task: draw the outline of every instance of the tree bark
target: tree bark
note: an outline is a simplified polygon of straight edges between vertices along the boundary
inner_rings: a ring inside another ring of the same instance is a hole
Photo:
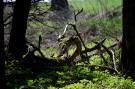
[[[66,0],[51,0],[51,9],[54,10],[61,10],[68,9],[68,1]]]
[[[4,31],[3,18],[3,2],[4,1],[0,0],[0,89],[6,89],[5,75],[5,66],[4,68],[5,64],[4,51]]]
[[[135,7],[135,2],[134,4],[133,0],[123,0],[123,6],[124,4],[123,9],[123,32],[122,47],[122,53],[121,58],[122,70],[123,74],[127,75],[125,76],[131,76],[135,81],[135,56],[134,58],[135,52],[135,16],[133,7],[134,9]]]
[[[12,27],[10,35],[9,48],[9,53],[11,53],[14,57],[18,58],[22,57],[22,55],[26,53],[27,49],[25,36],[27,27],[27,21],[30,8],[31,4],[31,0],[16,0],[15,6],[14,9],[12,23]]]

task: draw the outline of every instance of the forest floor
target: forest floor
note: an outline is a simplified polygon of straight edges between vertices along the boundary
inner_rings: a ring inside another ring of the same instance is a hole
[[[126,80],[121,74],[118,74],[109,70],[113,65],[112,61],[107,53],[104,53],[105,60],[108,62],[109,66],[106,66],[103,59],[98,55],[94,55],[88,59],[89,63],[88,65],[82,61],[78,62],[74,65],[66,65],[68,64],[63,65],[62,62],[57,62],[60,60],[55,60],[59,54],[60,49],[58,39],[59,36],[62,35],[67,24],[74,22],[74,11],[76,13],[83,8],[83,12],[78,15],[76,25],[77,29],[85,44],[89,49],[95,46],[95,42],[99,42],[105,39],[104,46],[108,47],[120,41],[122,36],[122,7],[120,1],[116,0],[112,3],[111,1],[102,2],[102,8],[96,0],[92,2],[92,0],[87,0],[81,4],[83,0],[74,1],[70,0],[69,2],[71,6],[69,11],[49,11],[41,16],[36,16],[39,21],[35,20],[29,20],[26,38],[30,42],[38,47],[39,37],[40,35],[42,39],[41,41],[41,45],[40,49],[44,56],[44,58],[38,50],[34,54],[37,56],[32,56],[24,55],[24,57],[21,61],[16,60],[12,60],[6,61],[6,72],[7,84],[10,89],[135,89],[135,82],[128,76]],[[65,37],[69,38],[77,35],[73,28],[69,27],[66,32]],[[116,49],[112,49],[115,54],[116,62],[118,65],[120,57],[120,48]],[[72,56],[74,46],[70,48],[69,52]],[[48,8],[41,3],[40,6],[44,6],[43,9],[47,10]],[[109,3],[107,7],[105,3]],[[94,67],[90,65],[97,65]],[[88,5],[91,3],[92,6]],[[100,6],[95,6],[98,4]],[[105,67],[100,67],[104,65]],[[91,54],[93,53],[88,53]]]

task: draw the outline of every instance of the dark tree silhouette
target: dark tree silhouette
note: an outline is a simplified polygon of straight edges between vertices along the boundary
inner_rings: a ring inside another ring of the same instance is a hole
[[[135,7],[135,2],[134,4],[133,0],[123,0],[123,6],[124,4],[123,9],[123,37],[122,42],[123,40],[122,47],[122,54],[121,61],[123,74],[127,75],[125,76],[131,76],[135,81],[135,56],[134,58],[135,52],[135,15],[133,7],[134,9]]]
[[[5,65],[4,54],[4,31],[3,18],[3,2],[4,1],[0,0],[0,89],[6,89],[5,76],[5,70],[4,65],[5,67],[4,63]]]
[[[27,49],[25,36],[27,27],[27,21],[30,8],[31,4],[31,0],[16,0],[15,6],[14,9],[12,23],[12,27],[10,35],[9,48],[9,53],[10,53],[17,58],[23,57],[22,56],[25,52],[26,54]]]
[[[54,10],[59,10],[68,9],[68,1],[66,0],[51,0],[51,9]]]

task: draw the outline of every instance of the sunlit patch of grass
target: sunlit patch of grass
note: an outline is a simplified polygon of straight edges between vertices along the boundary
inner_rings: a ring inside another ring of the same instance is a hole
[[[100,56],[94,55],[96,56],[92,56],[89,60],[91,65],[92,64],[101,65],[103,64],[103,60]]]
[[[90,27],[94,26],[98,29],[94,29],[101,32],[101,34],[107,33],[105,34],[109,33],[108,34],[112,33],[113,35],[117,35],[117,36],[122,34],[122,28],[121,30],[122,26],[122,20],[120,19],[115,18],[109,19],[105,18],[107,19],[100,19],[94,20],[88,19],[90,20],[86,19],[88,20],[84,19],[81,19],[80,22],[82,24],[85,26],[89,26]]]
[[[120,0],[70,0],[69,3],[72,7],[73,8],[76,10],[83,8],[84,10],[84,12],[96,13],[103,10],[108,9],[110,10],[118,6],[122,5],[122,1]]]
[[[108,47],[116,43],[116,40],[112,38],[113,39],[109,38],[111,39],[107,39],[104,43],[103,46],[104,44],[107,48]]]

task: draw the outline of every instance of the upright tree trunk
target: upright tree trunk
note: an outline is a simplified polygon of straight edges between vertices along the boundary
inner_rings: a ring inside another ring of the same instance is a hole
[[[61,10],[68,9],[68,1],[66,0],[51,0],[51,9],[56,10]]]
[[[12,23],[12,27],[10,35],[9,48],[9,53],[13,53],[11,54],[13,55],[17,58],[20,58],[27,50],[26,42],[25,37],[27,26],[27,21],[30,8],[31,4],[31,0],[16,0],[15,6],[14,9]]]
[[[4,1],[0,0],[0,89],[6,89],[5,75],[5,68],[4,65],[5,67],[4,53],[4,31],[3,18],[3,2]]]
[[[122,42],[123,40],[122,47],[122,55],[121,59],[122,69],[123,73],[127,75],[127,76],[131,76],[135,81],[135,16],[134,12],[135,4],[133,1],[134,0],[123,0],[123,5],[124,3],[123,10],[123,37]]]

